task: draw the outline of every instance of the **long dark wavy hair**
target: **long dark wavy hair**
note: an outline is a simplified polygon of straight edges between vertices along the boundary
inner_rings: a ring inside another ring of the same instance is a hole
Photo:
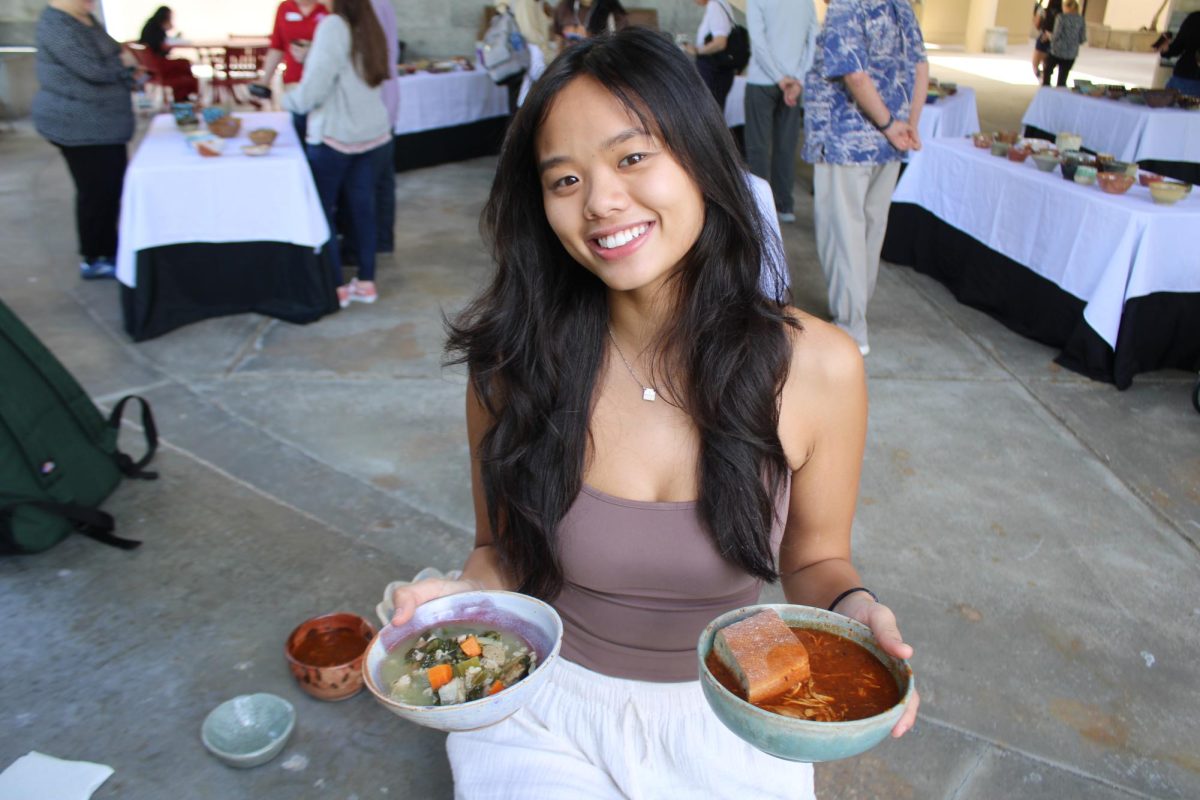
[[[581,489],[597,375],[606,367],[608,308],[606,285],[571,257],[547,222],[537,165],[536,136],[558,94],[575,79],[588,75],[609,90],[667,149],[699,187],[705,202],[705,221],[698,238],[666,284],[675,311],[653,345],[655,381],[690,415],[700,434],[698,509],[722,557],[754,576],[772,581],[779,577],[769,538],[788,467],[778,435],[779,399],[791,359],[789,329],[799,325],[783,311],[787,296],[767,298],[760,289],[760,273],[783,263],[754,202],[743,167],[722,115],[690,61],[662,34],[635,28],[584,41],[563,52],[534,85],[508,130],[480,226],[497,266],[490,285],[448,326],[447,364],[467,364],[474,390],[493,421],[478,447],[487,512],[502,564],[519,582],[519,590],[546,599],[556,596],[564,583],[555,530]]]

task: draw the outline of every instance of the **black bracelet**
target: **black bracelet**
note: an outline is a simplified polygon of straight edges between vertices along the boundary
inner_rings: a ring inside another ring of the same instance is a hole
[[[889,128],[890,128],[895,121],[894,117],[889,111],[889,117],[886,123],[882,125],[876,125],[877,129],[881,132],[885,132]]]
[[[851,594],[858,592],[865,592],[871,596],[876,602],[879,602],[878,596],[872,591],[865,587],[856,587],[847,590],[838,595],[828,608],[831,613],[841,601]]]

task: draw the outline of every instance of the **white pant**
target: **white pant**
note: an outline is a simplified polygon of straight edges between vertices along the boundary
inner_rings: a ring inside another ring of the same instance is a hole
[[[812,765],[785,761],[762,753],[733,734],[712,714],[697,683],[653,683],[607,677],[560,658],[551,668],[556,671],[531,703],[497,726],[448,736],[447,749],[453,773],[456,800],[487,798],[519,800],[616,800],[673,800],[725,798],[740,800],[767,798],[814,799]]]
[[[830,312],[836,325],[846,331],[862,346],[869,345],[866,310],[875,288],[890,204],[899,171],[899,161],[883,164],[843,165],[814,163],[814,217],[818,255],[827,286]]]

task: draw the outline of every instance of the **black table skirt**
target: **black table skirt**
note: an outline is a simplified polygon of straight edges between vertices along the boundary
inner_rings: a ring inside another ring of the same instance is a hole
[[[508,122],[508,116],[483,119],[468,124],[396,136],[394,161],[397,172],[464,160],[499,153]]]
[[[1154,160],[1145,160],[1138,162],[1140,167],[1147,171],[1193,184],[1200,183],[1200,164],[1191,162]],[[1029,138],[1038,138],[1052,141],[1056,140],[1056,135],[1034,126],[1025,125],[1025,136]],[[1089,150],[1085,152],[1095,152]]]
[[[336,292],[327,258],[308,247],[276,242],[251,242],[247,243],[187,243],[147,249],[137,252],[137,285],[133,288],[122,286],[121,298],[125,330],[136,341],[145,341],[199,320],[251,311],[294,323],[310,323],[337,309]]]
[[[922,208],[913,204],[894,203],[891,207],[882,258],[896,264],[911,267],[944,283],[960,302],[986,312],[1016,332],[1062,350],[1054,361],[1087,377],[1115,384],[1120,389],[1129,388],[1136,373],[1166,368],[1200,371],[1200,293],[1156,293],[1126,301],[1115,351],[1087,323],[1083,316],[1084,302],[1033,271],[991,249]]]

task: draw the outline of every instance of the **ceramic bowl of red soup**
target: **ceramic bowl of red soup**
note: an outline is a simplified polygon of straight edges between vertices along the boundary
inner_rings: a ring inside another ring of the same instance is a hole
[[[290,670],[302,690],[319,700],[334,701],[348,699],[363,689],[361,667],[366,650],[375,632],[373,627],[366,619],[351,613],[333,613],[309,619],[297,626],[288,637],[285,646],[285,654]]]
[[[908,662],[885,654],[865,625],[824,609],[788,604],[762,604],[735,609],[713,620],[702,632],[697,647],[700,681],[704,696],[718,718],[735,734],[766,753],[788,760],[807,762],[830,761],[859,755],[886,738],[911,701],[915,682]]]

